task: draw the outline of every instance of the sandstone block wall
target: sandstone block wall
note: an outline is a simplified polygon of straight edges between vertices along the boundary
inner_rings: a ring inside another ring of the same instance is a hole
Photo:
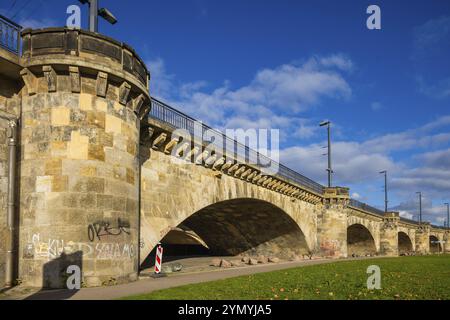
[[[135,114],[110,96],[106,98],[99,97],[86,91],[80,94],[64,93],[61,87],[57,93],[40,93],[24,98],[22,105],[22,141],[20,198],[21,202],[21,273],[23,282],[54,287],[60,285],[52,275],[45,273],[46,263],[59,256],[63,251],[68,255],[81,251],[83,272],[87,285],[100,285],[111,277],[119,281],[121,277],[136,277],[136,268],[138,233],[138,165],[136,161],[138,133]]]

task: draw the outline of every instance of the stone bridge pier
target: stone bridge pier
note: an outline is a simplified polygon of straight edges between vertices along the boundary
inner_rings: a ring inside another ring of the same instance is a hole
[[[18,279],[27,286],[60,287],[65,285],[66,270],[69,265],[76,265],[82,270],[84,286],[96,286],[137,280],[139,247],[139,164],[138,160],[140,121],[146,117],[150,106],[147,69],[132,49],[119,42],[87,31],[53,28],[40,30],[26,30],[22,32],[23,43],[22,54],[19,62],[21,79],[16,94],[20,99],[20,139],[18,207],[20,223],[18,253]],[[7,105],[12,103],[8,97]]]
[[[380,253],[387,256],[397,256],[399,253],[399,230],[398,226],[400,219],[398,213],[394,212],[387,212],[385,216],[381,225],[380,246]]]

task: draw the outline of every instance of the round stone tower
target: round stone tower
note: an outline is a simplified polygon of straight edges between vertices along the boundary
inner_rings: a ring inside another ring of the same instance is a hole
[[[21,119],[20,193],[19,280],[28,285],[50,287],[63,287],[71,274],[67,273],[67,266],[76,265],[81,269],[83,285],[88,286],[108,285],[137,280],[139,243],[139,168],[138,157],[140,121],[146,117],[151,106],[148,90],[149,74],[144,64],[133,49],[122,43],[101,35],[87,31],[62,28],[50,28],[39,30],[26,30],[22,32],[23,46],[21,75],[25,85],[22,90]]]

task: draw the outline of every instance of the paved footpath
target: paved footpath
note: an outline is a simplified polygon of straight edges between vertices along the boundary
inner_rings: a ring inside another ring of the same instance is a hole
[[[306,260],[250,266],[246,266],[227,269],[219,269],[212,271],[205,272],[172,274],[166,277],[159,278],[141,277],[138,281],[126,284],[106,287],[84,288],[78,291],[70,290],[44,290],[27,294],[13,293],[3,295],[2,299],[21,299],[44,300],[63,300],[67,299],[74,300],[109,300],[139,294],[143,294],[158,290],[190,284],[205,282],[252,274],[286,269],[296,267],[329,263],[344,260],[328,259],[318,259],[314,260]],[[369,258],[352,258],[347,260],[352,260],[367,259]]]

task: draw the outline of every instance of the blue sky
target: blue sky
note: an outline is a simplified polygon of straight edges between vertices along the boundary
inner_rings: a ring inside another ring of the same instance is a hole
[[[114,13],[119,21],[114,27],[100,21],[100,32],[132,45],[149,66],[152,76],[151,93],[210,125],[220,128],[272,128],[281,129],[281,162],[322,183],[326,182],[326,158],[322,156],[326,133],[318,124],[323,118],[333,121],[333,140],[335,179],[336,184],[350,187],[354,197],[373,205],[383,207],[383,180],[378,171],[389,170],[390,206],[408,218],[417,213],[417,191],[423,191],[426,219],[442,225],[445,210],[441,203],[450,200],[450,26],[450,2],[442,0],[425,1],[365,1],[223,0],[105,1],[99,1]],[[26,27],[65,26],[67,6],[79,2],[60,0],[1,0],[0,13],[12,17]],[[371,3],[381,7],[382,30],[366,29],[366,9]],[[87,7],[83,7],[82,24],[86,26]]]

